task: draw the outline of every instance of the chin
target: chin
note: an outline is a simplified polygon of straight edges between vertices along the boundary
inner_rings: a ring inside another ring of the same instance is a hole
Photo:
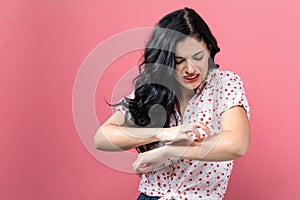
[[[191,90],[195,90],[200,86],[200,82],[199,84],[190,84],[185,86],[185,89]]]

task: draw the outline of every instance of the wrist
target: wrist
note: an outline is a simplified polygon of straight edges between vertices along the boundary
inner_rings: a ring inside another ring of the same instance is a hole
[[[169,135],[169,131],[173,128],[171,127],[167,127],[169,128],[162,128],[158,129],[154,135],[153,136],[156,141],[165,142],[166,142],[168,137],[167,136]]]
[[[162,136],[160,136],[163,130],[163,128],[153,128],[152,131],[151,135],[149,136],[150,140],[154,141],[152,142],[159,141],[160,141],[160,137]]]
[[[167,145],[161,147],[161,152],[165,157],[169,157],[169,146]]]

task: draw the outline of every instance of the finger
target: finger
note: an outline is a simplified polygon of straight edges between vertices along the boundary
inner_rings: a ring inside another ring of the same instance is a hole
[[[189,139],[192,143],[192,141],[199,141],[201,137],[200,136],[200,132],[198,130],[199,126],[197,125],[190,125],[189,129],[190,128],[191,128],[188,132],[184,132],[184,135],[185,133],[188,137],[189,135]]]
[[[192,142],[193,141],[193,137],[191,134],[187,134],[191,132],[188,132],[186,133],[181,133],[178,135],[177,136],[173,142],[173,143],[176,142],[174,143],[182,141],[188,142]]]
[[[136,173],[140,173],[140,168],[142,167],[140,167],[142,164],[142,160],[139,155],[138,157],[134,162],[132,165],[133,167],[134,172]]]
[[[200,138],[200,133],[197,128],[196,130],[195,128],[195,132],[194,132],[196,136],[197,137],[193,140],[197,141],[200,141],[201,137]]]
[[[137,172],[141,174],[144,173],[148,172],[152,169],[152,165],[150,164],[143,164],[139,167],[137,167]]]
[[[205,131],[208,136],[211,137],[212,135],[209,128],[205,125],[203,123],[199,123],[200,128]]]
[[[134,167],[134,172],[137,174],[144,173],[144,168],[141,166],[138,165]]]
[[[199,125],[195,124],[184,124],[186,125],[182,125],[180,129],[180,132],[190,132],[194,130],[192,129],[199,127]]]
[[[156,157],[156,156],[159,152],[160,148],[156,148],[146,152],[142,153],[139,154],[137,159],[133,164],[134,170],[139,173],[143,173],[147,167],[148,167],[153,164],[151,163],[153,162],[152,159]]]
[[[133,170],[135,173],[139,173],[138,170],[138,168],[136,164],[134,162],[133,169]]]

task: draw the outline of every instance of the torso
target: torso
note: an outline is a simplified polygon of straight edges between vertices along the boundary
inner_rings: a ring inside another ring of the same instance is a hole
[[[233,167],[234,161],[216,162],[209,162],[177,158],[167,158],[165,162],[165,167],[158,170],[143,175],[140,185],[139,190],[144,193],[150,196],[163,196],[162,199],[166,199],[170,196],[176,199],[222,199],[225,193],[230,175]],[[199,122],[206,124],[210,129],[212,134],[218,134],[222,131],[221,124],[221,119],[218,111],[219,107],[222,107],[221,102],[215,101],[220,98],[221,91],[227,91],[226,85],[217,82],[220,78],[220,76],[227,78],[228,77],[234,79],[235,78],[233,73],[224,74],[218,70],[216,70],[211,78],[215,77],[217,79],[215,84],[212,84],[204,87],[189,100],[181,102],[180,107],[181,114],[176,111],[176,116],[178,120],[178,124],[177,125],[174,117],[171,117],[170,126],[174,126],[184,124],[189,124]],[[203,135],[200,137],[205,137],[208,135]],[[247,102],[243,103],[247,106]]]

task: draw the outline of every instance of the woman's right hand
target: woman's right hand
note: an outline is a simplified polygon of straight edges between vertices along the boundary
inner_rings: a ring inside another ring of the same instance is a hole
[[[158,132],[155,136],[157,140],[168,144],[172,143],[181,142],[192,142],[195,140],[199,140],[200,138],[200,134],[197,129],[201,127],[198,125],[184,124],[186,125],[182,125],[174,127],[167,128]]]

